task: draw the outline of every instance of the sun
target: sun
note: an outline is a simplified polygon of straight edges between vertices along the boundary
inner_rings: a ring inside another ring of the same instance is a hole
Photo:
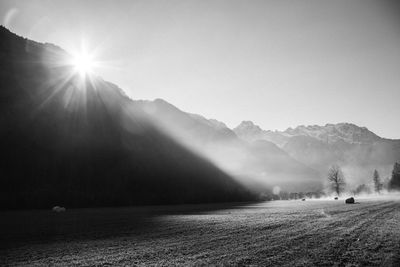
[[[94,64],[95,66],[94,60],[91,55],[85,52],[81,52],[81,53],[76,54],[73,56],[72,63],[76,72],[83,76],[85,76],[90,73],[93,72]]]

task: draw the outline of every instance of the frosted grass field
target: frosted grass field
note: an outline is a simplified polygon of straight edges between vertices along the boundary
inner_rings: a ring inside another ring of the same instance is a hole
[[[166,206],[123,208],[86,209],[68,210],[64,213],[57,214],[50,211],[23,211],[1,212],[0,265],[47,265],[51,264],[102,265],[269,265],[291,266],[330,265],[351,266],[400,266],[400,199],[386,197],[371,199],[357,199],[358,204],[346,205],[343,200],[274,201],[252,204],[229,204]]]

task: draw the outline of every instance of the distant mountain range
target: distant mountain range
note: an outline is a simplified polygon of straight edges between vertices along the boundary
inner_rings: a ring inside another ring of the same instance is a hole
[[[234,129],[235,133],[243,139],[251,142],[259,139],[271,141],[282,147],[289,142],[290,137],[303,136],[311,137],[328,144],[334,144],[339,142],[343,142],[351,144],[370,144],[383,139],[378,136],[364,127],[360,127],[356,125],[349,123],[327,124],[323,126],[314,125],[310,126],[298,126],[294,129],[290,128],[284,131],[274,131],[264,130],[250,121],[244,121]]]
[[[384,177],[388,177],[395,161],[400,161],[400,140],[393,140],[380,137],[366,128],[349,123],[327,124],[324,126],[299,126],[293,129],[289,128],[284,131],[272,131],[264,130],[250,121],[244,121],[233,130],[241,139],[251,142],[258,140],[266,140],[274,143],[289,154],[293,158],[318,171],[323,177],[330,165],[335,164],[342,166],[348,175],[348,180],[356,182],[368,182],[372,176],[373,169],[378,169]]]

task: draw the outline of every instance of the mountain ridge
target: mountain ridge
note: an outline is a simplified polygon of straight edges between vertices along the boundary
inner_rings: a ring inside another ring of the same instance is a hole
[[[69,54],[53,46],[30,41],[11,32],[2,26],[0,32],[0,144],[2,148],[0,152],[0,209],[49,208],[55,205],[71,207],[120,206],[144,204],[174,204],[254,200],[256,196],[226,173],[206,159],[188,150],[165,133],[159,130],[144,111],[117,86],[94,75],[87,77],[74,72],[74,67],[61,64]]]
[[[290,127],[283,131],[277,131],[265,130],[251,121],[242,121],[239,125],[233,128],[234,132],[245,140],[252,141],[259,139],[270,140],[268,141],[275,140],[279,137],[281,142],[278,142],[280,146],[283,146],[285,141],[286,141],[291,137],[301,135],[313,137],[322,141],[325,141],[329,143],[333,143],[341,140],[350,143],[359,144],[376,142],[382,139],[387,140],[400,140],[400,139],[394,139],[382,138],[371,131],[366,127],[356,125],[356,124],[345,122],[333,124],[334,123],[328,123],[322,126],[320,125],[300,125],[293,128]]]

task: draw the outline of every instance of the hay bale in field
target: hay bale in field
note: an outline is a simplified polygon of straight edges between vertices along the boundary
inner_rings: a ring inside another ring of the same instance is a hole
[[[336,200],[338,200],[338,197],[333,198]]]
[[[303,201],[307,200],[303,198],[302,201]]]
[[[345,200],[346,205],[347,204],[354,204],[355,202],[354,198],[352,197],[348,198]]]
[[[56,206],[55,205],[52,209],[53,212],[58,212],[56,213],[65,212],[66,211],[65,207]]]

